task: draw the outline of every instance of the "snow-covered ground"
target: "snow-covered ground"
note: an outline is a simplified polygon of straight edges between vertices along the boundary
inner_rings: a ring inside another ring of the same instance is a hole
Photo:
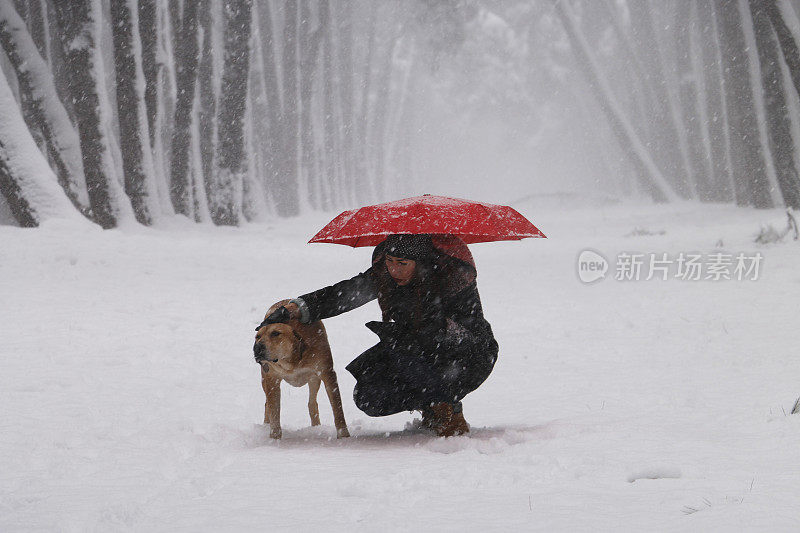
[[[366,268],[371,250],[305,243],[330,217],[320,215],[239,229],[186,226],[106,231],[50,223],[34,231],[0,226],[0,531],[219,530],[373,530],[800,531],[800,415],[787,415],[800,391],[799,243],[753,244],[760,223],[785,224],[782,212],[681,204],[670,206],[619,206],[579,210],[520,207],[550,239],[474,245],[483,305],[501,346],[499,362],[489,380],[463,402],[470,436],[442,439],[414,430],[408,413],[377,419],[364,416],[352,403],[353,380],[343,366],[377,340],[362,324],[378,317],[377,303],[327,321],[352,439],[336,440],[328,400],[320,393],[321,428],[308,429],[306,390],[283,386],[283,441],[271,441],[262,425],[263,395],[251,352],[253,329],[271,303],[353,275]],[[619,252],[719,252],[764,254],[758,281],[614,281],[613,260]],[[583,248],[595,249],[613,262],[607,278],[587,286],[577,279],[576,258]],[[626,236],[638,227],[657,234]]]

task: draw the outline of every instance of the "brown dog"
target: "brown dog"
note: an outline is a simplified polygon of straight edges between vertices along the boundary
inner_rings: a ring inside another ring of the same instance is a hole
[[[336,374],[334,370],[331,352],[325,329],[321,321],[305,324],[293,319],[286,323],[267,324],[258,329],[254,347],[255,359],[261,366],[262,386],[266,397],[264,423],[270,425],[270,436],[275,439],[281,438],[280,412],[280,384],[282,380],[297,388],[307,384],[309,388],[308,408],[312,427],[320,424],[317,396],[320,383],[324,383],[333,412],[335,426],[337,430],[337,438],[349,437],[343,410]],[[267,316],[290,300],[283,300],[271,306],[266,315]]]

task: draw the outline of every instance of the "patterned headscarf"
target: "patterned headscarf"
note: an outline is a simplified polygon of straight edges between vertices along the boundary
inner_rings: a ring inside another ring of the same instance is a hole
[[[386,243],[385,253],[394,257],[419,261],[428,258],[433,251],[433,247],[430,235],[424,234],[397,234],[388,236]]]

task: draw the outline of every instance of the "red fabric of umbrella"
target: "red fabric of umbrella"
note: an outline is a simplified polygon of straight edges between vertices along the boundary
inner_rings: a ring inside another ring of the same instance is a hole
[[[308,242],[340,243],[354,247],[375,246],[392,234],[418,234],[453,235],[468,243],[486,242],[527,238],[545,238],[544,234],[522,215],[510,207],[440,196],[424,195],[386,203],[373,205],[343,212],[329,223]]]

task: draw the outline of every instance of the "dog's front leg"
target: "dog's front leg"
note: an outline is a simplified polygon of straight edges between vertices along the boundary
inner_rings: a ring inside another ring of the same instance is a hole
[[[342,403],[337,378],[335,371],[331,370],[329,372],[323,373],[322,378],[333,412],[335,426],[337,430],[337,438],[342,438],[350,436],[346,423],[343,411]]]
[[[280,384],[281,380],[273,378],[270,376],[265,376],[264,385],[267,400],[266,404],[267,416],[270,427],[270,437],[274,439],[280,439],[282,435],[280,420],[280,394],[281,396]]]
[[[269,426],[269,412],[268,391],[269,383],[271,380],[262,368],[261,372],[261,376],[262,388],[265,394],[264,415],[264,424]]]

